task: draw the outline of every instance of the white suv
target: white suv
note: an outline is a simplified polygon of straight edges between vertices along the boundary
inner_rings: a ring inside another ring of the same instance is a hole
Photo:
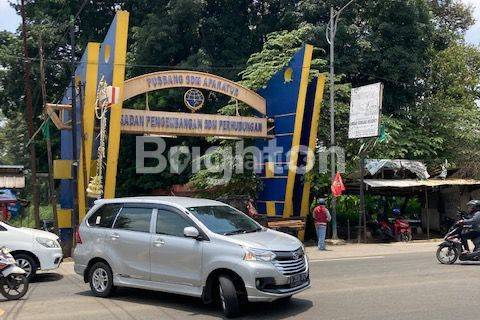
[[[27,272],[27,276],[29,280],[33,279],[37,270],[50,270],[58,268],[62,260],[63,256],[62,250],[58,241],[58,236],[52,233],[34,229],[24,228],[17,228],[0,221],[0,246],[4,246],[10,249],[12,254],[16,260],[18,265]]]

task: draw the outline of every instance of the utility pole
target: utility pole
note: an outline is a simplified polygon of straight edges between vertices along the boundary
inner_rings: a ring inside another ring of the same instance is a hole
[[[74,231],[78,224],[78,197],[77,180],[78,164],[77,141],[77,110],[76,103],[77,97],[75,69],[76,69],[75,54],[75,20],[73,17],[70,29],[71,57],[71,98],[72,112],[71,116],[72,120],[72,143],[73,177],[73,182],[74,186],[73,191],[73,207],[71,221],[72,227]],[[75,241],[75,237],[73,237],[73,246]]]
[[[334,10],[333,5],[330,9],[330,25],[329,29],[330,49],[330,71],[329,75],[330,85],[330,150],[331,172],[331,184],[334,181],[336,173],[335,145],[335,125],[334,94],[334,49],[335,25]],[[332,239],[338,239],[337,230],[336,203],[336,197],[332,197]]]
[[[27,39],[28,39],[24,6],[24,0],[21,0],[20,4],[20,8],[22,23],[23,50],[24,54],[24,80],[25,92],[26,114],[26,120],[30,139],[32,139],[35,131],[33,122],[34,114],[30,82],[30,66],[29,61]],[[30,151],[30,162],[33,203],[35,226],[38,230],[40,227],[39,198],[37,184],[36,152],[34,143],[31,143],[29,147]]]
[[[330,18],[327,29],[326,35],[327,41],[330,46],[330,71],[329,75],[330,89],[330,150],[331,172],[331,183],[332,185],[336,174],[335,139],[335,118],[334,97],[335,91],[334,74],[335,76],[334,63],[335,56],[334,49],[334,43],[338,21],[340,15],[343,10],[356,0],[351,0],[337,12],[331,5],[330,10]],[[332,212],[332,240],[338,240],[337,229],[336,202],[337,198],[333,197],[331,206]]]
[[[54,229],[58,234],[58,227],[57,204],[56,193],[55,191],[53,173],[53,165],[52,148],[50,135],[49,131],[45,136],[47,147],[48,175],[49,182],[50,198],[50,202],[52,209],[54,220]],[[46,103],[46,79],[45,74],[44,55],[42,37],[40,33],[39,39],[40,61],[40,68],[41,86],[42,96],[43,108],[45,111]],[[48,130],[49,130],[48,124],[45,124]],[[50,119],[48,114],[46,119]]]

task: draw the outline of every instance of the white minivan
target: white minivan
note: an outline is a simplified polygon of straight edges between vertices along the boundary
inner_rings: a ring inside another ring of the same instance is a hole
[[[11,253],[17,261],[18,266],[26,271],[28,279],[31,280],[35,277],[37,270],[52,270],[58,268],[62,260],[63,256],[62,250],[58,241],[58,236],[49,232],[27,228],[16,228],[4,222],[0,221],[0,247],[4,246],[11,250]]]

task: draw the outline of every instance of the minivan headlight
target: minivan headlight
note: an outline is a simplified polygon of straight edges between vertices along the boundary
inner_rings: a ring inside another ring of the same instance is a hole
[[[271,261],[275,259],[276,257],[275,253],[271,251],[267,250],[250,248],[244,248],[245,250],[244,260],[249,261]]]
[[[37,237],[36,240],[39,244],[45,247],[50,248],[58,248],[59,246],[58,242],[55,240],[50,239],[41,237]]]

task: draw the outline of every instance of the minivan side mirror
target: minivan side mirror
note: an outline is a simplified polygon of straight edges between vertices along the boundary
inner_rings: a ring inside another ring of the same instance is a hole
[[[198,229],[194,227],[190,226],[189,227],[185,227],[183,232],[185,237],[197,239],[199,236],[200,235]]]

